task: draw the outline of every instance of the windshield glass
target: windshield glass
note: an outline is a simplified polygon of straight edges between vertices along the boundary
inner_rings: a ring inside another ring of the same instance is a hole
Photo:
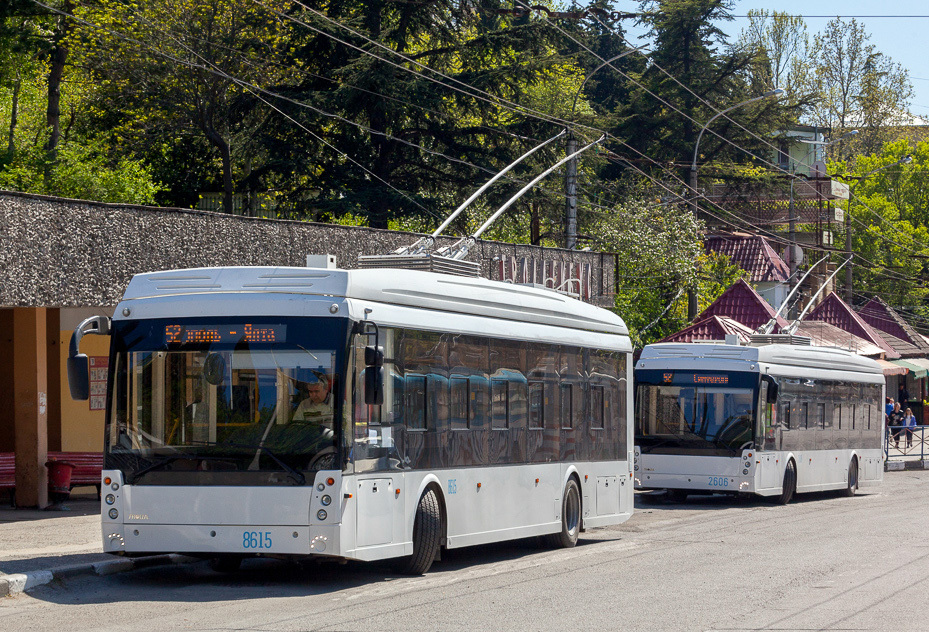
[[[337,452],[343,436],[341,399],[344,385],[340,374],[347,342],[347,321],[321,318],[288,319],[258,318],[251,321],[216,319],[121,321],[115,322],[113,389],[106,438],[106,468],[122,469],[128,483],[174,485],[305,485],[307,472],[338,467]]]
[[[637,443],[643,452],[657,452],[734,454],[753,446],[755,421],[754,405],[756,388],[749,388],[747,384],[730,385],[728,378],[693,374],[679,375],[669,373],[660,380],[668,379],[670,383],[654,384],[638,379],[637,394]]]

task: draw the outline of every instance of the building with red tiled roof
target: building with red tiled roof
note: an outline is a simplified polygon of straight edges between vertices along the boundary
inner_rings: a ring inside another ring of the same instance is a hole
[[[754,331],[771,320],[775,315],[775,310],[762,296],[743,279],[739,279],[722,294],[694,320],[698,322],[710,316],[717,316],[731,318]],[[778,317],[773,333],[777,333],[789,324],[783,317]]]
[[[689,343],[696,341],[724,341],[727,335],[736,335],[740,342],[746,344],[750,342],[750,338],[754,330],[731,318],[713,315],[698,320],[688,327],[667,337],[659,342]]]
[[[900,358],[900,354],[872,327],[835,293],[832,292],[806,316],[805,321],[823,321],[862,338],[874,344],[884,350],[885,359],[895,359]]]
[[[789,267],[765,238],[759,235],[735,232],[709,235],[705,238],[704,247],[706,252],[714,252],[726,255],[732,262],[749,273],[749,281],[769,304],[779,307],[786,298],[789,288],[786,283],[790,275]]]
[[[923,337],[892,308],[879,297],[874,297],[864,306],[858,310],[859,316],[876,330],[903,358],[912,357],[929,357],[929,345]]]

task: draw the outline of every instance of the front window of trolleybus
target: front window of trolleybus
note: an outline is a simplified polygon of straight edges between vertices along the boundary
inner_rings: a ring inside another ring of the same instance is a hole
[[[736,454],[754,444],[754,390],[749,388],[732,388],[700,385],[646,384],[639,383],[637,395],[638,442],[643,452],[682,449],[704,452]]]
[[[120,321],[114,322],[112,388],[106,432],[106,469],[121,469],[129,484],[176,485],[305,485],[314,471],[340,467],[338,447],[346,434],[341,426],[344,381],[338,370],[345,365],[346,322],[335,319],[255,318],[248,320],[224,318],[171,320]]]

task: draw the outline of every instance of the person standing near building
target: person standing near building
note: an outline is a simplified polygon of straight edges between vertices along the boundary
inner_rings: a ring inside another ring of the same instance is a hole
[[[904,430],[906,434],[906,447],[908,448],[912,447],[913,434],[916,427],[916,419],[910,408],[906,408],[903,421]]]

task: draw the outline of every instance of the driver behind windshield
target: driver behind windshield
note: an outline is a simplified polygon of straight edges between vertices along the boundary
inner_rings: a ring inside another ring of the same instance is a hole
[[[324,372],[312,371],[305,381],[296,381],[296,387],[299,395],[302,399],[293,413],[291,421],[294,422],[314,423],[333,430],[333,412],[331,388],[331,380]]]

